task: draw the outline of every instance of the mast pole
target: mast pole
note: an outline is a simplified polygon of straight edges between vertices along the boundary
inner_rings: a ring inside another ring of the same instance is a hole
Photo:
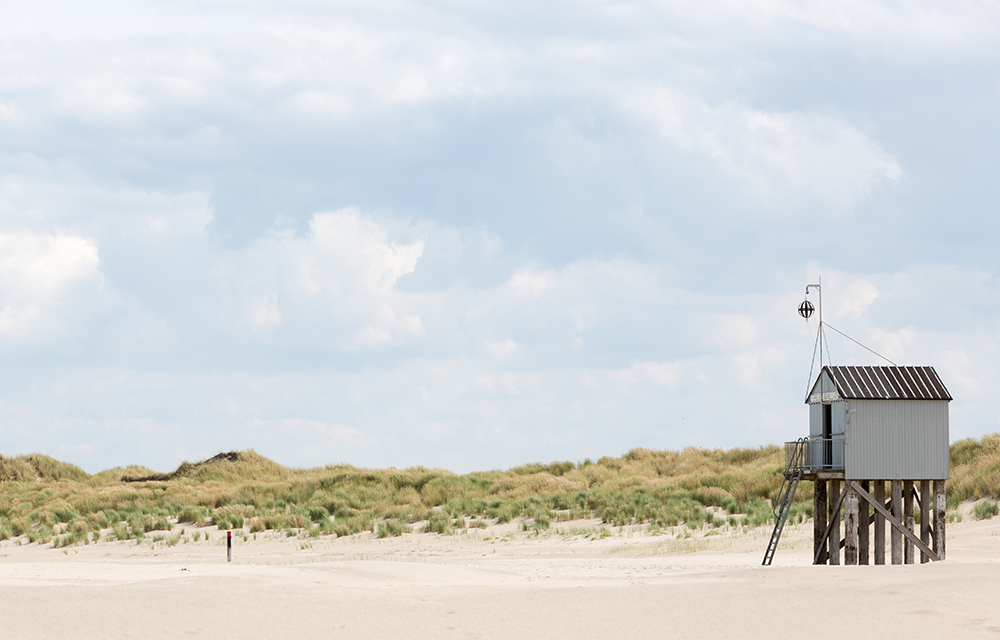
[[[818,284],[810,284],[806,286],[806,290],[807,296],[810,289],[816,289],[818,292],[818,312],[819,318],[818,333],[820,372],[822,372],[823,366],[823,348],[825,340],[822,306],[822,296],[821,277],[818,277]]]

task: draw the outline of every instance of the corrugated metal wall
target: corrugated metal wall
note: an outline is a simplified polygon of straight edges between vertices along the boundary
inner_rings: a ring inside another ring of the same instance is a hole
[[[850,479],[947,479],[949,475],[949,430],[947,401],[915,400],[852,400],[847,402],[847,441],[845,447],[845,476]]]

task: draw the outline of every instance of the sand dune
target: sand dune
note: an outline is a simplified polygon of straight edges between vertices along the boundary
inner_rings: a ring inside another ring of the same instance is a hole
[[[810,567],[811,523],[790,528],[772,567],[758,566],[768,531],[684,539],[623,529],[608,537],[514,534],[512,526],[504,531],[472,531],[468,537],[415,534],[380,540],[369,534],[340,539],[299,539],[274,533],[235,543],[233,563],[226,564],[223,535],[173,546],[113,542],[59,549],[50,546],[5,543],[0,549],[0,617],[3,638],[376,638],[508,638],[526,635],[545,638],[766,638],[805,635],[817,638],[984,638],[1000,636],[1000,519],[950,525],[948,561],[936,564],[893,567]]]

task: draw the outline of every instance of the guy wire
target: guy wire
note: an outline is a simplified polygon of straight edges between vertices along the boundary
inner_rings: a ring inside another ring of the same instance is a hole
[[[886,357],[880,354],[872,349],[861,343],[832,326],[827,323],[823,323],[827,326],[832,329],[839,334],[855,343],[863,348],[894,366],[898,366],[897,364]]]
[[[825,336],[825,330],[823,333],[823,343],[825,343],[827,352],[827,360],[832,367],[833,363],[832,357],[829,351],[829,343]],[[824,322],[820,324],[823,326],[830,326]],[[822,349],[822,344],[821,347]]]

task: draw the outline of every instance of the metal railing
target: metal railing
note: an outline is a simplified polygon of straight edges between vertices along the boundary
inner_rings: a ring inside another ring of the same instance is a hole
[[[784,446],[786,472],[798,470],[809,472],[828,470],[844,470],[844,440],[842,436],[825,439],[811,436],[798,441],[786,442]],[[801,452],[797,449],[802,446]]]

